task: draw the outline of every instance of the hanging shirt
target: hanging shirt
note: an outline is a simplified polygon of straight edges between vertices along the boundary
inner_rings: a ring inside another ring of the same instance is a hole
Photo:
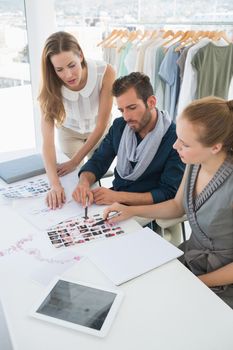
[[[135,68],[136,64],[137,50],[137,48],[136,46],[132,46],[130,50],[128,51],[124,61],[126,68],[128,72],[129,75],[131,73],[137,70]]]
[[[196,98],[197,80],[197,72],[191,62],[196,53],[203,47],[207,45],[207,44],[212,41],[208,38],[203,38],[196,44],[191,47],[188,51],[185,63],[184,73],[181,87],[179,97],[177,112],[178,116],[182,112],[184,108]],[[217,42],[215,42],[215,44],[220,46],[225,46],[226,42],[222,39],[221,39]]]
[[[129,74],[127,68],[127,66],[125,64],[125,59],[132,46],[132,44],[131,42],[127,42],[123,48],[120,51],[119,65],[117,75],[119,77],[124,76]]]
[[[103,53],[103,60],[108,63],[112,65],[114,67],[115,67],[116,59],[116,54],[117,56],[116,49],[115,47],[103,47],[102,51]]]
[[[101,61],[87,60],[87,80],[86,84],[83,89],[78,91],[74,91],[69,89],[63,85],[61,91],[63,98],[63,102],[65,110],[66,117],[63,126],[78,132],[81,133],[88,133],[93,131],[95,127],[98,114],[100,93],[102,86],[103,77],[105,73],[107,65],[106,63]]]
[[[163,110],[165,109],[165,100],[164,102],[165,96],[165,82],[160,77],[158,73],[159,73],[160,66],[165,56],[164,48],[162,46],[158,46],[155,52],[154,61],[155,59],[154,72],[154,83],[153,88],[154,86],[155,95],[157,100],[156,105],[158,109]]]
[[[230,84],[233,73],[233,44],[229,44],[228,46],[217,46],[210,42],[209,44],[199,50],[193,58],[192,63],[193,67],[197,70],[197,98],[201,98],[207,96],[213,95],[227,99]]]
[[[178,66],[176,62],[180,54],[180,53],[175,51],[175,48],[181,44],[177,43],[171,46],[170,46],[161,64],[159,72],[159,76],[163,79],[166,85],[165,86],[165,108],[169,113],[171,117],[171,118],[175,119],[175,115],[176,105],[178,97],[180,84],[180,80]]]
[[[184,73],[185,64],[188,52],[188,51],[193,45],[193,44],[186,47],[181,49],[180,54],[180,56],[177,61],[177,65],[179,66],[180,78],[181,82],[182,81]]]

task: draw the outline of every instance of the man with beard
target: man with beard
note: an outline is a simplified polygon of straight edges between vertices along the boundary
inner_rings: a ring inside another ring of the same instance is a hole
[[[94,154],[81,169],[79,173],[79,182],[73,193],[73,198],[84,206],[94,203],[101,205],[116,202],[132,205],[139,205],[163,202],[174,197],[176,193],[182,178],[184,167],[177,152],[173,148],[176,138],[176,129],[174,124],[166,111],[159,111],[156,107],[156,98],[153,93],[153,89],[148,76],[138,72],[134,72],[126,76],[118,78],[113,84],[112,93],[116,99],[117,105],[122,117],[115,119],[108,133]],[[95,182],[102,178],[109,168],[116,156],[117,157],[114,172],[113,188],[99,187],[94,189],[90,188]]]

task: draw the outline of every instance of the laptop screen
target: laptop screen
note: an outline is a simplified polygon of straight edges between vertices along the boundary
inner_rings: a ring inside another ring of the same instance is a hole
[[[38,175],[45,173],[45,170],[42,157],[40,154],[34,154],[29,156],[8,161],[0,163],[0,176],[5,182],[9,184],[18,181],[32,177]]]

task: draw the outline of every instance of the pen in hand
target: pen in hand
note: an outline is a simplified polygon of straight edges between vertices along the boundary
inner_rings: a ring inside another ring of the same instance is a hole
[[[122,213],[123,212],[112,212],[112,213],[108,215],[106,219],[101,219],[103,220],[98,221],[91,226],[94,226],[101,225],[105,223],[107,221],[113,218],[120,216]]]
[[[85,216],[84,214],[85,219],[88,219],[88,199],[89,199],[87,195],[86,199],[85,210]]]

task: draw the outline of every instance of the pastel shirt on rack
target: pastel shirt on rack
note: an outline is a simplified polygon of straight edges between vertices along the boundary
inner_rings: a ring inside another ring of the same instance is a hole
[[[193,58],[192,60],[192,64],[197,71],[197,98],[201,98],[207,96],[213,95],[227,99],[231,80],[233,73],[233,43],[226,46],[216,46],[211,42],[199,50]]]
[[[144,71],[144,61],[146,50],[150,44],[151,42],[150,40],[146,40],[146,42],[142,42],[137,48],[138,48],[136,59],[135,66],[135,71],[137,71],[143,73]]]
[[[165,82],[160,77],[158,73],[159,73],[160,66],[165,56],[165,54],[163,46],[158,46],[155,52],[154,61],[155,59],[154,74],[154,89],[157,101],[156,104],[157,108],[163,110],[165,109],[165,100],[164,102],[165,96]]]
[[[88,71],[87,82],[84,88],[78,91],[71,90],[64,86],[63,85],[61,89],[66,116],[63,126],[70,129],[82,134],[92,132],[95,127],[98,114],[99,106],[99,101],[100,93],[102,86],[103,77],[105,73],[107,65],[106,63],[101,61],[87,60],[87,69]]]
[[[184,108],[196,98],[197,80],[197,72],[193,65],[191,64],[193,58],[198,51],[200,49],[208,44],[208,43],[212,41],[208,38],[203,38],[196,44],[191,47],[188,51],[185,63],[183,78],[180,90],[178,105],[178,115],[182,112]],[[226,42],[222,39],[221,39],[217,42],[215,42],[216,45],[221,46],[226,45]]]
[[[154,87],[155,72],[154,74],[155,68],[155,54],[157,50],[158,47],[162,44],[164,40],[161,38],[157,38],[155,39],[151,39],[148,41],[149,45],[147,47],[145,51],[143,67],[143,72],[147,75],[149,76],[151,83]]]
[[[180,53],[175,51],[175,48],[181,44],[177,43],[170,46],[160,66],[159,75],[161,79],[165,82],[165,110],[167,110],[172,118],[175,120],[176,112],[176,107],[180,86],[180,79],[178,66],[176,62],[179,57]]]
[[[120,54],[119,63],[118,72],[117,76],[119,77],[124,76],[129,74],[127,67],[125,63],[125,59],[132,46],[132,43],[130,42],[127,43],[122,45],[124,47],[120,48]]]
[[[131,73],[137,70],[135,68],[136,64],[137,51],[138,51],[136,44],[134,44],[128,52],[125,58],[125,61],[124,61],[126,68],[128,72],[129,75]]]
[[[157,100],[156,105],[159,110],[163,110],[164,108],[164,95],[165,85],[163,80],[161,80],[158,74],[159,68],[163,59],[165,55],[162,45],[165,40],[159,37],[159,38],[149,40],[152,42],[150,44],[145,51],[144,64],[143,72],[147,75],[149,76],[154,92],[155,95]]]
[[[116,48],[114,47],[103,47],[102,51],[103,53],[103,57],[104,61],[110,64],[114,67],[115,67],[116,57],[117,53],[116,52]]]

